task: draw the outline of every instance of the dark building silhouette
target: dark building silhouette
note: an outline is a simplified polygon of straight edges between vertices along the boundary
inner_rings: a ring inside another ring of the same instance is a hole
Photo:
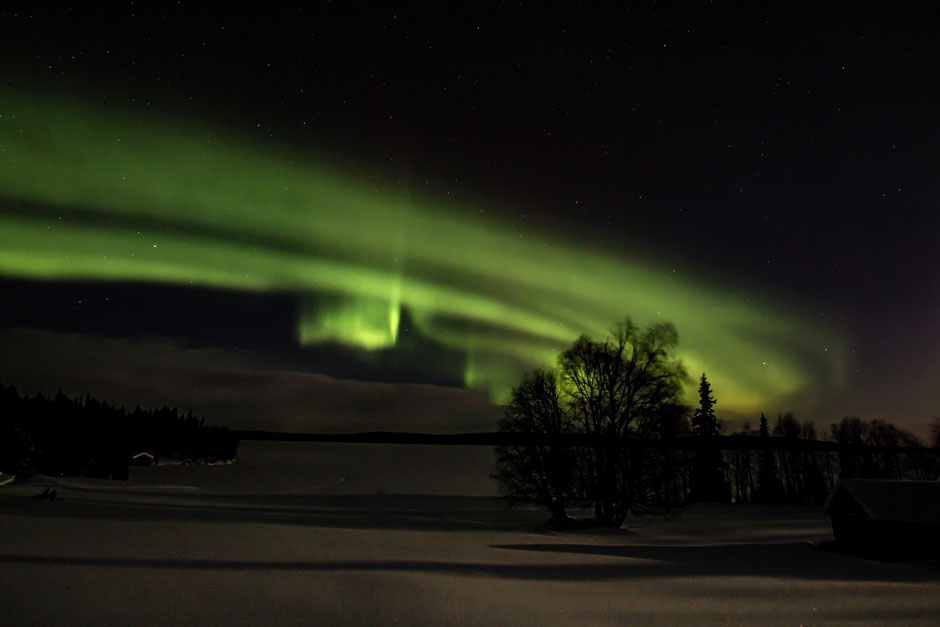
[[[855,479],[841,479],[830,494],[823,508],[831,518],[834,536],[839,543],[875,553],[890,554],[898,552],[936,552],[940,544],[940,481],[910,481]]]

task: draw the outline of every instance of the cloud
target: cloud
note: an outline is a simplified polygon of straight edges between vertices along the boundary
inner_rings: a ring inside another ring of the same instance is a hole
[[[0,381],[17,386],[22,393],[53,393],[59,388],[72,396],[88,393],[113,403],[148,407],[167,405],[205,415],[207,422],[239,429],[265,429],[307,432],[349,432],[379,430],[434,432],[494,431],[501,407],[470,391],[436,385],[356,381],[294,370],[267,369],[262,355],[255,351],[188,347],[174,340],[162,338],[115,339],[81,334],[18,329],[0,331]]]

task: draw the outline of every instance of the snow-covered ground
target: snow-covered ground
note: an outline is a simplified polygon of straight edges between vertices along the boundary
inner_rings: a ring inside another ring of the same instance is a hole
[[[35,477],[28,483],[0,487],[0,624],[32,624],[474,624],[936,624],[940,611],[940,571],[935,566],[873,562],[821,550],[815,544],[830,538],[828,522],[818,508],[771,506],[692,506],[668,518],[629,520],[626,532],[553,532],[540,525],[545,516],[537,510],[504,511],[489,498],[491,451],[473,448],[247,443],[239,465],[210,467],[175,466],[135,470],[129,483]],[[58,491],[55,502],[30,498],[49,485]]]

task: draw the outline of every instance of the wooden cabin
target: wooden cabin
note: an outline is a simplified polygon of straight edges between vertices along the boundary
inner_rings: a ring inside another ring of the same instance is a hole
[[[153,464],[156,459],[152,453],[146,451],[142,451],[130,456],[129,465],[136,466],[149,466]]]
[[[840,479],[825,502],[824,510],[831,518],[833,534],[839,543],[873,550],[890,552],[895,549],[936,551],[940,546],[940,482],[855,479]]]

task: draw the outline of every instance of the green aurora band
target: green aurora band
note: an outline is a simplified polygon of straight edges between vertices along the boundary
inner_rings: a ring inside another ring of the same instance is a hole
[[[389,348],[397,342],[402,307],[420,332],[467,355],[465,384],[500,401],[525,368],[549,365],[580,333],[601,336],[628,313],[642,325],[664,319],[675,323],[681,334],[680,355],[691,374],[707,371],[724,409],[751,414],[780,407],[778,403],[842,385],[843,353],[839,340],[806,316],[757,308],[741,298],[614,255],[515,229],[472,211],[438,207],[399,191],[390,194],[366,177],[346,176],[208,128],[95,110],[72,103],[5,93],[0,98],[0,275],[46,280],[147,281],[237,290],[294,292],[299,296],[297,332],[300,343],[337,342],[367,350]]]

